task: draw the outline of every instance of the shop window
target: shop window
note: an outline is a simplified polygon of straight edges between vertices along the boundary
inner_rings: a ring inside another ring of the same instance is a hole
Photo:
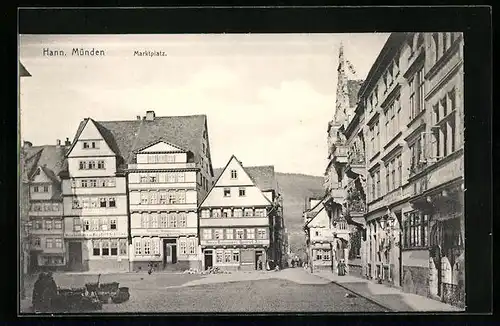
[[[111,242],[111,246],[110,244],[111,250],[111,255],[113,256],[117,256],[118,254],[118,240],[116,239],[112,239]]]
[[[100,241],[98,240],[94,240],[92,241],[93,249],[93,255],[96,256],[100,256]]]

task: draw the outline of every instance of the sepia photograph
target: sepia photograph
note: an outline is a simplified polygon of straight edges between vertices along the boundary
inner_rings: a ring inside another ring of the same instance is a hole
[[[21,315],[82,313],[87,314],[133,313],[288,313],[464,312],[466,307],[465,275],[464,146],[464,34],[458,31],[418,32],[379,33],[85,34],[21,34],[18,39],[19,90],[20,186],[19,307]]]

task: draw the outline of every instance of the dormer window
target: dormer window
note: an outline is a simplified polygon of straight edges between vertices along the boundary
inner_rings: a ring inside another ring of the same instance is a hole
[[[231,170],[231,179],[237,179],[237,171],[235,170]]]

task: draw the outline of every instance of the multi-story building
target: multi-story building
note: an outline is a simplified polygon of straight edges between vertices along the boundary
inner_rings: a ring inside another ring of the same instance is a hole
[[[342,226],[345,221],[350,235],[345,239],[338,238],[335,261],[336,265],[342,258],[348,265],[360,259],[360,236],[364,223],[364,214],[366,209],[362,191],[364,179],[363,162],[363,154],[360,149],[363,143],[363,138],[358,136],[363,130],[350,130],[346,137],[345,131],[348,127],[348,123],[352,118],[356,117],[357,95],[363,81],[349,76],[348,72],[353,69],[344,56],[344,51],[342,43],[339,50],[338,79],[337,85],[336,108],[333,118],[328,124],[328,163],[325,173],[325,182],[326,196],[324,200],[324,204],[332,224],[337,223]],[[351,243],[350,238],[357,240]]]
[[[127,133],[132,131],[126,129],[119,130],[120,134],[115,134],[101,123],[87,117],[80,123],[73,141],[66,155],[66,168],[61,172],[64,212],[64,233],[67,261],[69,270],[122,271],[129,271],[128,242],[128,212],[125,167],[120,145],[121,133]]]
[[[67,155],[67,170],[64,174],[63,191],[65,203],[65,237],[68,244],[68,261],[71,269],[110,270],[133,270],[146,269],[151,261],[157,268],[180,269],[199,266],[199,248],[197,234],[197,205],[211,187],[212,173],[206,116],[156,117],[154,111],[147,111],[144,117],[126,121],[98,121],[88,118],[81,123],[72,146]]]
[[[131,217],[130,231],[134,250],[130,252],[132,270],[145,269],[149,262],[154,262],[157,269],[180,270],[190,268],[201,269],[198,233],[198,219],[197,210],[198,206],[212,185],[213,173],[211,159],[206,116],[162,117],[155,117],[154,112],[148,111],[145,118],[138,122],[137,137],[131,132],[129,140],[133,145],[127,170],[128,176],[129,209]]]
[[[256,167],[244,168],[241,162],[233,155],[217,177],[213,187],[199,207],[200,216],[199,223],[200,242],[203,256],[202,267],[207,269],[213,266],[229,270],[254,270],[259,268],[259,262],[262,261],[262,269],[266,268],[267,259],[278,259],[275,251],[280,248],[273,243],[273,226],[276,219],[276,211],[280,210],[274,173],[270,173],[269,167]]]
[[[20,293],[21,299],[24,299],[25,293],[24,278],[28,272],[29,260],[29,219],[28,215],[29,207],[29,184],[25,164],[26,166],[25,159],[27,154],[24,150],[24,146],[19,143],[20,151],[20,155],[19,159],[20,167],[19,193],[20,205],[18,225],[19,229],[19,251],[20,255],[19,259],[20,281]],[[19,116],[20,108],[20,100],[21,90],[20,92],[21,77],[31,77],[31,75],[20,61],[19,63],[18,100],[18,123],[20,124]]]
[[[307,198],[305,210],[303,214],[305,219],[304,230],[306,235],[307,255],[309,268],[313,271],[320,269],[325,269],[336,272],[338,264],[347,257],[347,247],[344,245],[349,242],[350,229],[346,220],[340,215],[336,215],[332,216],[330,211],[326,208],[326,196],[323,198]]]
[[[401,287],[406,291],[435,298],[458,305],[464,305],[464,227],[463,204],[463,41],[461,33],[392,33],[388,39],[359,91],[358,106],[353,117],[343,132],[348,138],[357,129],[364,129],[365,161],[367,180],[364,193],[367,201],[366,230],[362,249],[364,273],[367,277]]]
[[[65,248],[63,238],[63,212],[61,182],[58,175],[62,168],[64,163],[64,158],[67,147],[61,144],[61,140],[57,140],[57,145],[37,146],[31,146],[25,141],[25,151],[31,154],[26,158],[29,169],[28,173],[30,206],[29,212],[30,226],[30,271],[33,272],[41,268],[56,269],[64,269],[66,264],[65,253]]]

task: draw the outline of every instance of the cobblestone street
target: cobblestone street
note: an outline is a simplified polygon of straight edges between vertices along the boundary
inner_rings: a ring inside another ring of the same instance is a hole
[[[386,310],[364,298],[358,296],[346,297],[347,290],[324,279],[308,273],[302,269],[289,269],[278,272],[239,272],[231,274],[213,275],[170,274],[160,273],[150,275],[139,273],[116,274],[104,275],[100,278],[102,282],[108,282],[115,281],[120,282],[120,286],[129,286],[131,295],[130,300],[120,304],[104,304],[101,313],[112,312],[262,312],[351,312],[359,311],[382,312]],[[94,282],[98,278],[94,275],[78,275],[58,274],[54,277],[60,287],[81,286],[89,281]]]

